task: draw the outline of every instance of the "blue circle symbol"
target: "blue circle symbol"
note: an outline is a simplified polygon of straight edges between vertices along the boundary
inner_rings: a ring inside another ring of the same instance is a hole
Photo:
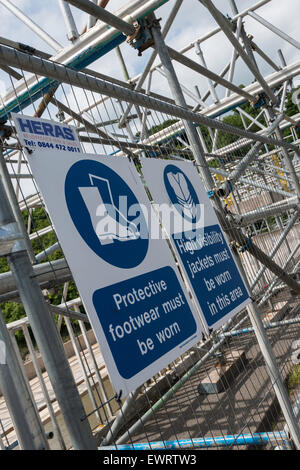
[[[200,219],[201,211],[198,197],[192,184],[183,171],[175,165],[170,164],[165,167],[164,174],[164,183],[171,202],[183,218],[194,224]]]
[[[143,261],[148,251],[149,239],[147,224],[138,200],[128,185],[114,170],[99,162],[92,160],[81,160],[72,165],[67,174],[65,182],[65,196],[68,209],[72,220],[78,232],[90,248],[100,257],[108,263],[120,268],[129,269],[136,267]]]

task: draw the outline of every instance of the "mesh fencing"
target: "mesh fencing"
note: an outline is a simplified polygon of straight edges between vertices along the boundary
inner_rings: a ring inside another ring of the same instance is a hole
[[[100,446],[141,444],[145,448],[273,448],[282,444],[289,437],[283,432],[285,423],[256,337],[246,309],[153,377],[125,400],[116,396],[97,342],[84,310],[79,294],[43,200],[31,172],[26,155],[16,136],[7,101],[2,100],[2,115],[9,117],[5,124],[13,132],[2,141],[7,173],[1,173],[13,204],[20,209],[18,222],[23,224],[23,233],[31,247],[33,259],[38,261],[38,280],[50,310],[55,318],[87,416]],[[199,138],[199,143],[215,185],[215,195],[222,210],[222,223],[233,250],[237,252],[251,290],[251,295],[257,304],[282,377],[289,389],[292,403],[297,401],[297,369],[291,360],[291,345],[299,336],[298,298],[300,291],[292,288],[297,277],[299,258],[299,219],[295,181],[287,164],[289,158],[292,165],[296,155],[292,146],[284,147],[273,140],[261,142],[239,127],[229,127],[218,121],[210,127],[194,122]],[[31,83],[41,78],[33,74],[29,79],[20,65],[19,72],[22,76],[28,102],[26,109],[20,101],[20,94],[11,75],[10,101],[26,115],[42,117],[76,126],[84,153],[117,158],[126,156],[133,161],[142,178],[141,162],[146,158],[194,161],[204,185],[201,165],[195,161],[186,133],[185,123],[175,115],[134,104],[124,126],[119,127],[120,118],[130,103],[66,83],[58,84],[37,101]],[[23,370],[27,377],[45,429],[54,431],[55,439],[49,443],[54,448],[70,448],[70,443],[49,378],[45,369],[24,311],[19,307],[22,318],[8,324]],[[3,260],[1,276],[3,280],[0,296],[2,312],[8,312],[20,303],[18,293],[9,275],[9,268]],[[0,433],[3,445],[8,447],[16,441],[16,434],[2,395],[0,401]],[[298,142],[298,133],[285,123],[282,127],[287,142]],[[271,123],[267,113],[261,113],[257,132],[266,130]],[[234,174],[248,155],[248,165],[238,174]],[[226,191],[227,182],[234,180],[231,191]],[[258,125],[245,117],[247,127]],[[266,255],[273,263],[266,265],[262,254]]]

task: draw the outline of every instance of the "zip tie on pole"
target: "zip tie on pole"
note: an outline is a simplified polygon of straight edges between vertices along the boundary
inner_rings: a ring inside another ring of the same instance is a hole
[[[229,180],[227,180],[227,183],[231,193],[232,191],[233,193],[234,187],[231,181]]]
[[[119,405],[121,402],[121,397],[123,392],[121,389],[118,395],[116,392],[116,394],[105,402],[100,405],[94,409],[89,413],[82,417],[81,416],[81,421],[83,421],[89,417],[100,409],[104,408],[107,404],[114,400],[116,400]]]
[[[255,109],[258,109],[267,104],[266,103],[265,95],[266,94],[262,93],[258,95],[258,97],[257,101],[252,103],[252,107]]]
[[[246,251],[252,244],[253,243],[251,237],[248,237],[247,242],[240,248],[240,252],[242,253]]]

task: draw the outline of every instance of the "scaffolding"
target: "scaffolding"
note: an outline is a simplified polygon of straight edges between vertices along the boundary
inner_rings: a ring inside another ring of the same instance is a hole
[[[299,373],[298,347],[299,329],[300,261],[299,244],[300,150],[297,78],[300,72],[300,60],[288,64],[282,50],[293,58],[300,46],[297,40],[265,19],[271,10],[281,8],[277,0],[261,0],[240,11],[237,0],[228,0],[221,12],[212,0],[179,0],[131,0],[112,14],[110,0],[58,0],[54,2],[61,22],[59,39],[54,28],[49,32],[9,0],[0,0],[0,10],[8,12],[15,27],[14,40],[0,37],[0,78],[7,87],[0,100],[0,261],[0,306],[5,315],[13,308],[21,312],[20,318],[5,323],[0,311],[0,449],[170,449],[231,448],[300,449],[298,381],[290,391],[292,378]],[[41,195],[30,169],[25,150],[21,145],[11,116],[13,112],[51,120],[75,126],[84,152],[113,158],[128,157],[140,169],[144,158],[193,161],[214,208],[251,296],[250,305],[124,399],[113,388],[101,352]],[[168,45],[168,35],[187,13],[191,3],[213,28],[180,49]],[[266,52],[252,32],[258,30],[282,44],[281,49]],[[211,46],[224,49],[224,64],[211,66]],[[17,26],[21,23],[33,36],[29,45],[18,42]],[[118,76],[103,74],[102,61],[108,58],[117,63]],[[137,58],[141,73],[130,77],[130,61]],[[216,372],[226,376],[218,390],[214,378]],[[83,17],[85,25],[80,33],[79,24]],[[62,45],[63,30],[67,44]]]

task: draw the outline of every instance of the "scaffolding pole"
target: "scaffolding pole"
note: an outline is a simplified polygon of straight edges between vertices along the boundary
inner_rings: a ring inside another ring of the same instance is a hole
[[[0,310],[0,342],[5,349],[5,352],[1,354],[0,363],[0,387],[6,402],[20,446],[22,450],[48,450],[49,446],[36,406],[32,399],[28,384],[25,380],[21,369],[9,334],[1,312]],[[0,194],[3,188],[0,179]]]
[[[54,390],[69,433],[72,444],[75,449],[95,449],[96,445],[88,422],[82,423],[80,419],[84,412],[82,403],[60,338],[53,317],[50,313],[34,275],[33,269],[27,253],[21,244],[17,244],[6,256],[9,265],[17,287],[40,351],[42,355],[52,386]],[[5,193],[2,186],[2,193],[0,200],[0,213],[2,225],[10,224],[14,228],[15,220]]]

